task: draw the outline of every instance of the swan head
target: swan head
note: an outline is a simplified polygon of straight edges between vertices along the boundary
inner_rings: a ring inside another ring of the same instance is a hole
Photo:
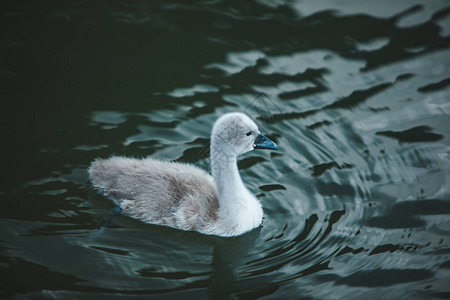
[[[219,151],[228,156],[229,155],[236,156],[245,153],[254,149],[271,149],[275,150],[279,147],[269,139],[261,134],[256,124],[245,114],[236,112],[237,113],[229,113],[219,118],[212,128],[211,148],[215,147],[214,150]]]

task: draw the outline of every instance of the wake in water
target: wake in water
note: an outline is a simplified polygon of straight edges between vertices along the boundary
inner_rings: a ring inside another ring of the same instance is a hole
[[[121,215],[122,211],[123,210],[119,207],[114,207],[116,208],[111,209],[109,213],[106,217],[104,217],[102,221],[99,225],[99,229],[92,231],[89,236],[90,241],[94,241],[96,240],[106,233],[110,228],[114,228],[117,227],[117,218]]]

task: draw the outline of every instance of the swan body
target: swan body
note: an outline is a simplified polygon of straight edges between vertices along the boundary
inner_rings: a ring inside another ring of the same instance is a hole
[[[256,148],[265,149],[278,149],[277,145],[260,134],[256,125],[247,115],[240,113],[230,113],[219,118],[213,127],[211,138],[211,166],[212,176],[200,169],[188,164],[160,161],[149,158],[138,159],[114,156],[107,159],[96,159],[89,168],[89,175],[94,187],[119,204],[124,214],[148,223],[163,225],[183,230],[191,230],[206,234],[222,236],[237,236],[259,226],[262,221],[263,211],[260,203],[248,190],[243,183],[239,174],[237,166],[237,156]]]

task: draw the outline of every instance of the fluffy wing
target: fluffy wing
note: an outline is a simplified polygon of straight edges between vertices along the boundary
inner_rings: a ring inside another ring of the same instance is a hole
[[[89,174],[94,187],[102,192],[108,197],[120,203],[124,213],[146,222],[170,226],[182,229],[202,231],[200,227],[208,226],[217,216],[218,205],[215,186],[212,177],[204,171],[190,165],[177,163],[163,162],[151,159],[136,159],[121,157],[112,157],[108,159],[99,159],[93,162],[89,169]]]

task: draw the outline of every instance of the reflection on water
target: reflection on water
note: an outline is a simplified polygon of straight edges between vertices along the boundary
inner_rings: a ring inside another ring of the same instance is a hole
[[[4,112],[2,130],[7,151],[2,160],[0,227],[0,296],[33,298],[128,297],[158,297],[327,298],[442,298],[449,297],[450,153],[449,55],[450,13],[447,1],[386,1],[369,3],[263,0],[254,2],[228,1],[186,3],[81,1],[73,2],[8,3],[0,19],[2,24],[0,76],[3,83]],[[143,156],[188,162],[209,170],[209,137],[211,125],[223,112],[242,111],[253,117],[265,133],[281,147],[277,152],[251,152],[240,158],[239,166],[243,180],[264,206],[263,226],[241,237],[226,239],[155,226],[109,212],[115,204],[92,190],[85,169],[93,159],[112,155]]]

